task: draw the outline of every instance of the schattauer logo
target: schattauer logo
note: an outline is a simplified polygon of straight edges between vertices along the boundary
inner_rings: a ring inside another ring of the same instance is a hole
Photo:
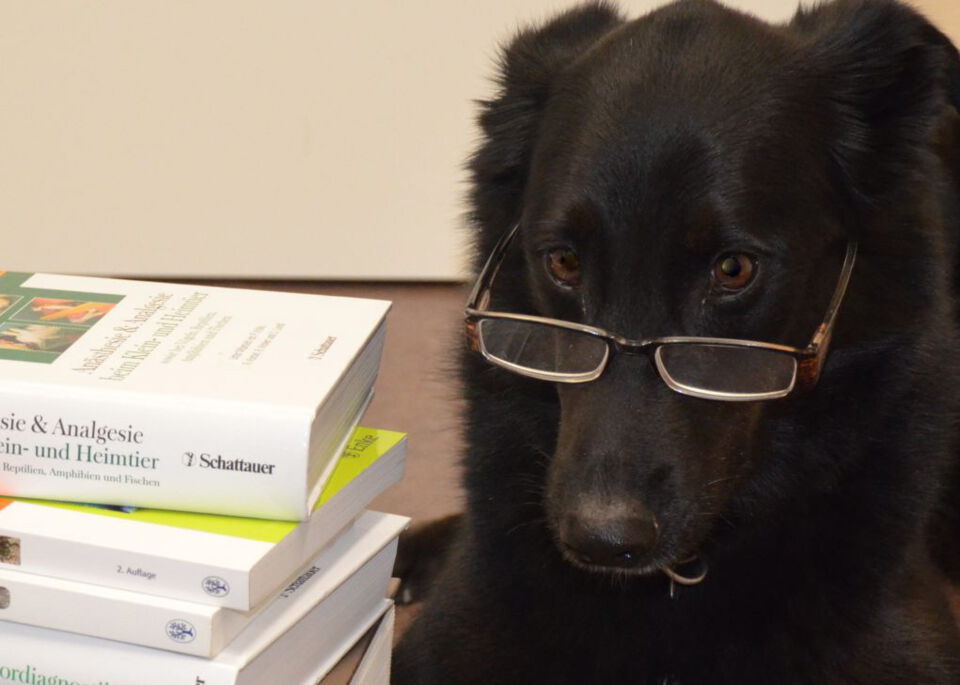
[[[202,586],[203,590],[209,595],[216,597],[222,597],[228,595],[230,591],[230,587],[226,580],[217,576],[209,576],[203,579]]]
[[[167,623],[166,628],[166,632],[168,636],[172,641],[183,644],[192,642],[196,636],[196,632],[194,627],[190,622],[180,619],[176,619]]]
[[[235,471],[268,475],[272,475],[276,464],[249,461],[241,458],[229,459],[218,454],[185,452],[182,457],[183,464],[188,467],[196,467],[204,469],[210,469],[228,471]]]

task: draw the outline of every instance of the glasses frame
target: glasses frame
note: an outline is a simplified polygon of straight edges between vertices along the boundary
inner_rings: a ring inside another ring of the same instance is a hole
[[[848,240],[843,264],[838,281],[822,322],[816,329],[809,343],[801,348],[766,342],[739,339],[685,336],[675,336],[639,339],[629,339],[598,327],[545,317],[488,310],[492,285],[504,260],[508,248],[521,227],[519,222],[502,235],[488,257],[471,291],[465,310],[465,328],[470,347],[492,363],[521,375],[547,381],[566,383],[586,383],[601,377],[614,352],[648,356],[653,362],[661,378],[670,389],[681,394],[707,399],[726,401],[754,401],[784,398],[795,390],[810,391],[818,382],[831,341],[836,319],[851,277],[857,253],[857,242]],[[735,393],[705,390],[678,383],[667,372],[661,358],[660,349],[665,346],[691,344],[763,349],[792,356],[795,361],[794,373],[789,388],[765,393]],[[580,332],[607,342],[604,356],[594,371],[581,373],[567,373],[540,371],[511,363],[491,355],[485,348],[480,330],[481,321],[494,319],[520,321]]]

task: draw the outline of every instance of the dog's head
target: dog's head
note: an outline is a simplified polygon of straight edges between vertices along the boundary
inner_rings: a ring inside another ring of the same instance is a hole
[[[549,529],[566,559],[579,567],[639,574],[670,567],[700,552],[721,521],[743,516],[752,500],[831,486],[857,454],[843,455],[845,430],[870,429],[876,384],[900,382],[890,369],[895,357],[934,334],[953,336],[950,303],[942,295],[953,268],[953,247],[943,243],[944,167],[933,151],[936,138],[955,123],[947,94],[957,51],[918,14],[891,0],[843,0],[798,14],[789,25],[772,26],[707,0],[681,0],[629,23],[608,6],[596,3],[568,13],[541,28],[521,33],[504,52],[500,94],[487,104],[480,120],[486,138],[472,161],[474,214],[482,256],[516,222],[520,227],[494,285],[492,308],[588,324],[633,340],[669,336],[700,336],[768,342],[803,348],[825,317],[850,242],[859,242],[860,254],[839,319],[832,354],[816,388],[771,401],[729,402],[686,396],[669,387],[648,356],[615,353],[600,377],[588,383],[543,385],[556,410],[556,425],[529,449],[545,454],[542,504]],[[531,381],[510,376],[518,392],[529,392]],[[909,344],[902,336],[920,329]]]

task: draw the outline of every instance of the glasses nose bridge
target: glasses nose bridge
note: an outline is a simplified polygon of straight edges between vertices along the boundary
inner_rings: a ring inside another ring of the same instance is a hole
[[[625,354],[633,356],[644,356],[651,357],[652,352],[656,347],[656,343],[652,341],[643,339],[629,339],[618,336],[610,336],[610,342],[613,347],[615,352],[619,354]]]

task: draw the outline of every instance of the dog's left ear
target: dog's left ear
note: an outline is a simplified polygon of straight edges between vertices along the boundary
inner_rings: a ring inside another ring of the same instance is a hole
[[[940,120],[952,108],[960,108],[960,57],[954,44],[919,13],[895,0],[839,0],[808,10],[800,10],[791,24],[813,53],[814,87],[827,97],[830,152],[844,178],[862,200],[875,201],[916,168],[924,151],[930,149],[931,139]]]

